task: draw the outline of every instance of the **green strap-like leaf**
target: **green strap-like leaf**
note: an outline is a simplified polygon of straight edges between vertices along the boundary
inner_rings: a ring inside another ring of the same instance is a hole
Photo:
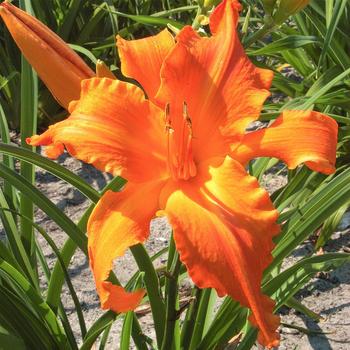
[[[13,216],[9,211],[3,211],[0,213],[0,217],[4,227],[7,240],[8,240],[9,246],[13,255],[21,269],[32,283],[34,285],[38,285],[36,277],[34,273],[28,256],[18,231],[16,223]],[[3,193],[0,188],[0,207],[4,209],[8,209],[10,208]]]
[[[99,199],[99,193],[95,190],[87,183],[80,177],[62,166],[38,154],[20,147],[15,146],[2,143],[0,143],[0,153],[12,156],[16,158],[32,164],[36,165],[45,170],[67,182],[73,186],[93,202],[97,202]]]
[[[85,235],[80,231],[76,225],[45,196],[36,188],[32,184],[12,170],[0,164],[0,176],[5,179],[25,195],[28,197],[53,220],[69,235],[83,252],[87,255],[87,239]]]
[[[327,27],[327,31],[325,36],[319,61],[318,65],[318,69],[319,71],[322,67],[326,56],[338,24],[342,16],[345,9],[345,7],[348,2],[348,0],[337,0],[333,10],[333,12],[331,20],[328,26]]]
[[[56,316],[33,287],[31,285],[23,275],[12,266],[8,263],[2,259],[0,259],[0,274],[4,277],[10,278],[13,283],[20,287],[25,295],[30,301],[32,306],[35,311],[45,322],[49,328],[52,333],[53,337],[57,343],[60,349],[66,349],[68,344],[66,337],[60,325]]]
[[[277,40],[259,49],[252,51],[248,51],[248,55],[254,55],[252,56],[261,55],[269,55],[281,52],[281,51],[294,49],[302,47],[306,45],[320,43],[320,39],[314,36],[290,35]]]
[[[274,258],[273,263],[269,266],[268,271],[270,271],[281,263],[282,260],[286,257],[300,244],[310,235],[334,212],[350,200],[350,169],[347,169],[321,188],[307,203],[297,210],[283,227],[283,239],[277,245],[273,252]]]

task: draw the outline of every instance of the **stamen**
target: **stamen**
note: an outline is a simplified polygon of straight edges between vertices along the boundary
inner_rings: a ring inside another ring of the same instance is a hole
[[[170,129],[172,129],[171,125],[170,114],[170,105],[168,102],[165,107],[165,129],[167,133]]]
[[[172,159],[174,155],[172,149],[174,145],[174,130],[171,125],[170,112],[170,105],[171,104],[167,103],[165,109],[165,130],[167,134],[167,154],[168,164],[169,170],[173,178],[177,176],[176,175],[175,170],[173,165],[174,163],[174,159]]]
[[[189,130],[191,137],[193,136],[192,123],[192,121],[189,115],[188,110],[187,104],[184,100],[183,105],[183,115]]]
[[[182,107],[182,116],[177,112],[171,117],[170,103],[167,103],[165,107],[165,130],[167,133],[168,165],[170,173],[175,180],[187,180],[196,175],[196,166],[193,160],[192,147],[193,132],[192,125],[192,121],[189,115],[187,104],[185,101]]]

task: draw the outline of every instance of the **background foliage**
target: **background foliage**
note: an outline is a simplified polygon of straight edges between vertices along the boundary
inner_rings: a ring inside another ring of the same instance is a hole
[[[76,248],[86,253],[86,222],[89,214],[101,195],[79,177],[61,166],[38,155],[25,145],[24,138],[34,133],[37,125],[42,128],[58,119],[63,118],[65,114],[20,55],[8,32],[1,23],[0,32],[0,108],[1,153],[0,176],[3,180],[0,192],[0,214],[6,237],[0,240],[0,344],[16,349],[78,349],[90,349],[101,334],[100,349],[104,348],[111,325],[117,317],[124,317],[120,349],[128,349],[131,337],[139,349],[156,348],[169,349],[169,344],[175,349],[218,349],[243,330],[245,334],[237,349],[249,349],[256,340],[256,331],[247,324],[247,310],[227,298],[217,312],[212,312],[216,294],[210,290],[193,289],[194,301],[186,307],[184,323],[170,322],[168,312],[177,312],[177,281],[186,275],[185,269],[179,265],[173,243],[169,246],[167,269],[175,278],[170,280],[163,276],[158,278],[151,261],[166,252],[166,248],[151,259],[141,244],[132,250],[140,270],[130,280],[127,287],[131,289],[145,283],[154,316],[157,339],[153,341],[144,335],[134,312],[124,316],[107,312],[87,331],[82,310],[67,272],[67,268]],[[318,272],[331,270],[350,260],[348,254],[339,253],[316,255],[316,251],[328,241],[350,203],[349,133],[350,123],[350,3],[346,0],[317,0],[278,27],[265,14],[261,0],[244,0],[239,29],[249,57],[258,65],[274,70],[273,96],[266,104],[261,117],[262,122],[273,120],[282,109],[314,109],[328,114],[338,121],[340,128],[336,174],[329,176],[314,173],[304,167],[288,172],[288,183],[272,195],[275,204],[282,214],[280,219],[283,229],[274,252],[274,261],[264,275],[263,290],[277,300],[277,309],[284,305],[291,306],[311,317],[318,317],[292,297]],[[115,34],[128,38],[138,38],[157,33],[169,23],[176,28],[192,23],[199,11],[205,17],[208,10],[199,10],[196,1],[174,0],[153,1],[141,0],[128,1],[24,0],[14,3],[31,12],[67,41],[93,68],[97,58],[104,60],[120,78],[119,62],[115,47]],[[34,187],[34,166],[41,167],[71,184],[91,201],[91,206],[76,224]],[[35,224],[33,206],[39,207],[67,233],[67,240],[61,251],[42,228]],[[78,314],[81,331],[81,340],[74,335],[60,298],[64,281],[68,286]],[[304,241],[317,231],[319,235],[313,252],[281,273],[281,263]],[[45,238],[57,256],[57,262],[53,269],[49,269],[33,232]],[[259,178],[277,164],[275,160],[262,158],[251,163],[249,172]],[[22,148],[12,145],[9,133],[10,128],[21,132]],[[48,286],[47,290],[41,290],[37,269],[39,263],[44,271]],[[117,177],[107,187],[118,191],[125,182]],[[20,160],[16,168],[14,159]]]

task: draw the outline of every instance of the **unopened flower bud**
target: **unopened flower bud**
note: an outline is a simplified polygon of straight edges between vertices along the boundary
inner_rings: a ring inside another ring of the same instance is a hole
[[[80,86],[81,80],[93,77],[95,74],[75,52],[59,37],[43,24],[34,17],[5,1],[0,4],[0,14],[17,45],[25,57],[35,70],[57,100],[63,107],[67,109],[70,102],[79,98],[80,94]]]
[[[203,5],[204,8],[211,8],[217,5],[222,1],[220,0],[204,0]]]
[[[277,1],[278,0],[264,0],[262,1],[263,3],[264,9],[266,14],[268,15],[272,15],[275,5]]]
[[[273,18],[276,24],[280,24],[284,22],[288,17],[295,14],[300,11],[309,4],[310,0],[281,0],[277,9],[273,16]]]

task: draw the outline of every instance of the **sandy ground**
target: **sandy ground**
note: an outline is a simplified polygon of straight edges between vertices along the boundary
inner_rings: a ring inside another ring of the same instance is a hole
[[[321,273],[317,277],[312,279],[296,296],[303,304],[323,317],[323,320],[317,323],[302,314],[286,308],[281,310],[282,318],[282,322],[291,325],[307,328],[312,333],[308,335],[295,329],[282,326],[280,330],[282,339],[280,349],[281,350],[297,349],[302,350],[327,350],[331,349],[342,350],[350,350],[350,265],[348,264],[328,274]],[[333,234],[332,239],[327,245],[325,251],[330,252],[349,252],[350,242],[350,236],[348,228]],[[299,248],[289,260],[296,260],[312,251],[311,244],[308,243]]]
[[[347,265],[328,275],[321,275],[311,281],[296,297],[307,306],[324,317],[324,321],[316,323],[302,315],[286,308],[281,311],[283,323],[305,327],[313,331],[330,333],[326,335],[315,334],[307,335],[294,329],[282,326],[280,330],[282,340],[280,348],[284,350],[296,349],[305,350],[309,349],[322,350],[334,349],[339,350],[350,349],[350,266]],[[77,222],[80,217],[89,204],[85,197],[61,180],[44,171],[38,169],[36,177],[38,188],[72,219]],[[69,271],[78,296],[84,311],[85,318],[88,329],[102,313],[99,307],[99,303],[87,260],[82,253],[77,252],[72,259]],[[63,165],[78,174],[97,189],[101,189],[110,180],[107,175],[102,174],[92,167],[63,154],[59,161]],[[154,253],[168,244],[170,230],[165,220],[159,219],[151,223],[151,235],[146,245],[149,252]],[[350,237],[348,228],[350,224],[349,215],[343,222],[341,229],[332,236],[333,240],[326,246],[326,251],[345,251],[350,249]],[[39,210],[36,210],[36,221],[49,232],[58,246],[62,246],[67,237],[62,231]],[[135,265],[129,252],[122,261],[117,261],[116,272],[121,282],[126,282],[135,270]],[[79,328],[73,304],[66,288],[64,288],[62,298],[74,330],[79,336]],[[120,320],[113,325],[107,349],[119,349]],[[147,315],[139,318],[145,334],[154,338],[151,316]],[[265,180],[268,190],[272,191],[283,183],[283,177],[274,177],[269,174]],[[38,237],[50,267],[54,266],[55,256],[42,238]],[[298,260],[310,249],[310,245],[306,244],[297,250],[291,260]],[[164,256],[156,262],[161,265],[167,260]]]

